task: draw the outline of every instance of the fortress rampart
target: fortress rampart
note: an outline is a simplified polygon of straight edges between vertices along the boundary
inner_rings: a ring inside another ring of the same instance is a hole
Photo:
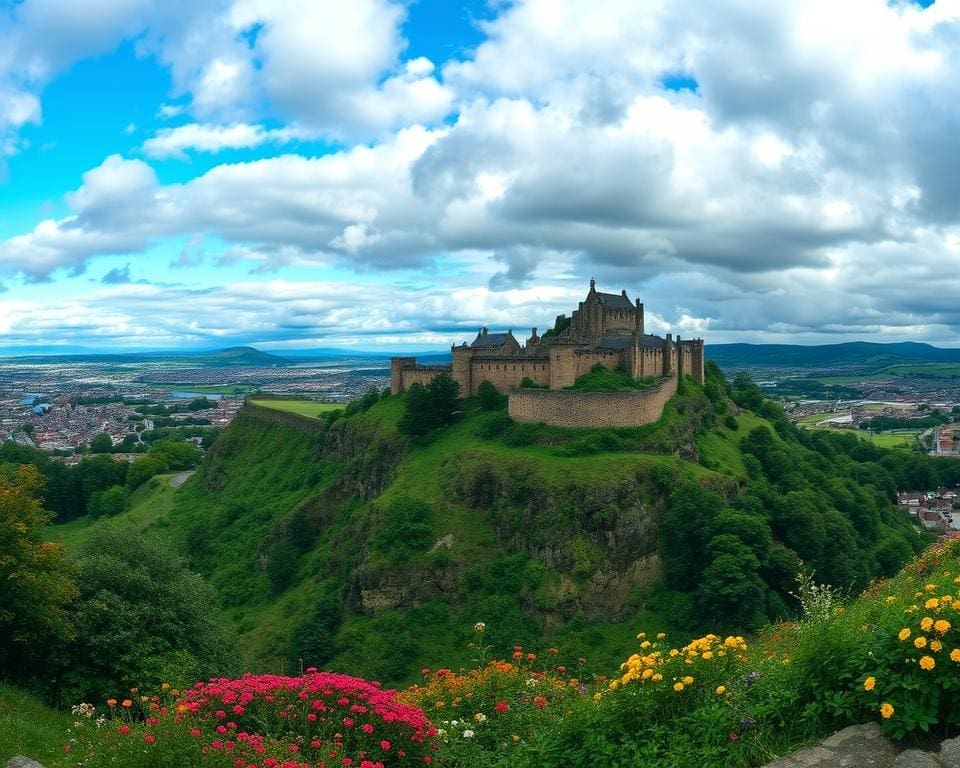
[[[554,426],[576,428],[617,427],[635,427],[654,422],[659,419],[666,403],[677,390],[677,377],[670,377],[651,389],[632,392],[590,392],[571,390],[516,389],[509,392],[508,413],[515,421],[527,423],[544,423]]]
[[[681,376],[689,376],[702,385],[704,381],[704,343],[702,339],[682,340],[668,332],[665,337],[645,333],[644,304],[630,301],[625,290],[618,294],[598,292],[592,279],[588,294],[569,317],[559,316],[555,328],[540,337],[535,327],[523,344],[511,332],[493,333],[482,327],[473,342],[451,347],[451,365],[422,365],[414,357],[396,357],[391,360],[391,392],[397,395],[416,383],[427,385],[441,372],[447,372],[459,385],[464,396],[475,396],[484,380],[511,397],[510,413],[520,420],[559,423],[556,419],[580,419],[576,426],[645,424],[656,418],[671,393],[661,396]],[[550,399],[537,390],[521,388],[525,379],[558,394],[600,364],[609,369],[621,369],[636,378],[651,378],[675,381],[654,390],[620,393],[589,393],[598,397],[583,399],[583,405],[592,415],[581,417],[559,415],[563,409],[578,410],[576,397],[585,397],[588,393],[563,393],[560,398]],[[603,416],[601,412],[607,406],[619,415]],[[540,415],[527,417],[535,410]],[[657,412],[652,420],[647,414]]]

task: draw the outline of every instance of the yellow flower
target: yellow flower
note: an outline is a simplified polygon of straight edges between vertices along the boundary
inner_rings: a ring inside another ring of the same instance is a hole
[[[898,635],[899,640],[904,641],[909,638],[911,634],[911,630],[908,628],[902,628]]]
[[[880,712],[884,719],[889,719],[895,713],[895,708],[890,704],[885,702],[881,705]]]
[[[932,583],[929,583],[924,585],[924,591],[928,592],[932,592],[936,590],[936,585]]]
[[[940,606],[939,600],[934,597],[925,601],[924,606],[927,609],[934,609]]]
[[[705,660],[709,660],[713,658],[713,652],[711,651],[707,651],[703,652],[702,657]]]
[[[934,623],[933,619],[930,617],[924,617],[920,623],[920,627],[924,632],[928,632],[933,627]]]
[[[685,686],[682,682],[676,682],[673,687],[673,691],[679,692],[683,691]]]
[[[950,655],[950,659],[956,663],[960,663],[960,648],[956,648],[951,651]]]
[[[641,632],[636,636],[638,640],[642,640],[646,637],[646,633],[645,632]]]
[[[666,638],[666,633],[662,632],[658,633],[657,632],[656,639],[658,640],[662,640]]]
[[[894,602],[896,598],[895,597],[891,595],[892,596],[887,596],[885,599],[885,603],[889,604]]]
[[[864,689],[867,691],[871,691],[875,688],[876,681],[875,677],[871,676],[864,681]]]
[[[931,641],[929,646],[932,651],[937,652],[941,651],[943,647],[942,641],[937,640]]]
[[[720,696],[724,695],[726,691],[726,690],[725,686],[721,685],[716,688],[716,694]]]
[[[658,682],[662,681],[663,677],[661,673],[655,673],[652,677],[652,681],[657,682]]]
[[[919,665],[922,669],[926,671],[930,671],[934,669],[936,665],[934,658],[928,655],[925,655],[920,658]]]
[[[922,636],[918,636],[914,641],[914,646],[919,649],[926,647],[927,641],[926,637]]]
[[[694,678],[690,676],[685,676],[682,680],[685,685],[689,685],[693,684],[694,680]]]
[[[935,622],[934,627],[935,631],[939,634],[944,634],[950,630],[951,626],[950,622],[944,619],[940,619]]]

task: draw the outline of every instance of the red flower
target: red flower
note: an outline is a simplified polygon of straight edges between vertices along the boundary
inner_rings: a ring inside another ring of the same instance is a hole
[[[130,730],[131,730],[129,726],[125,723],[121,725],[120,726],[118,730],[120,734],[125,735],[129,734]]]
[[[503,700],[499,700],[495,706],[497,713],[503,713],[509,709],[509,705]]]
[[[534,703],[538,709],[542,709],[546,706],[547,702],[546,698],[541,695],[534,698]]]
[[[144,742],[149,745],[155,742],[155,736],[151,734],[148,734],[144,736]]]

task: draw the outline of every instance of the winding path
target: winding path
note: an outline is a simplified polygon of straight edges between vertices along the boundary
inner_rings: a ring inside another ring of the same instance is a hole
[[[184,484],[197,470],[189,470],[174,474],[170,479],[169,483],[171,487],[177,488]]]

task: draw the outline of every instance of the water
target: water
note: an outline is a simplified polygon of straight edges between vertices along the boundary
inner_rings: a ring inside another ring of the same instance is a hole
[[[223,395],[216,394],[208,394],[185,391],[173,391],[168,394],[173,398],[182,399],[195,399],[205,397],[209,400],[214,401],[220,400]]]

